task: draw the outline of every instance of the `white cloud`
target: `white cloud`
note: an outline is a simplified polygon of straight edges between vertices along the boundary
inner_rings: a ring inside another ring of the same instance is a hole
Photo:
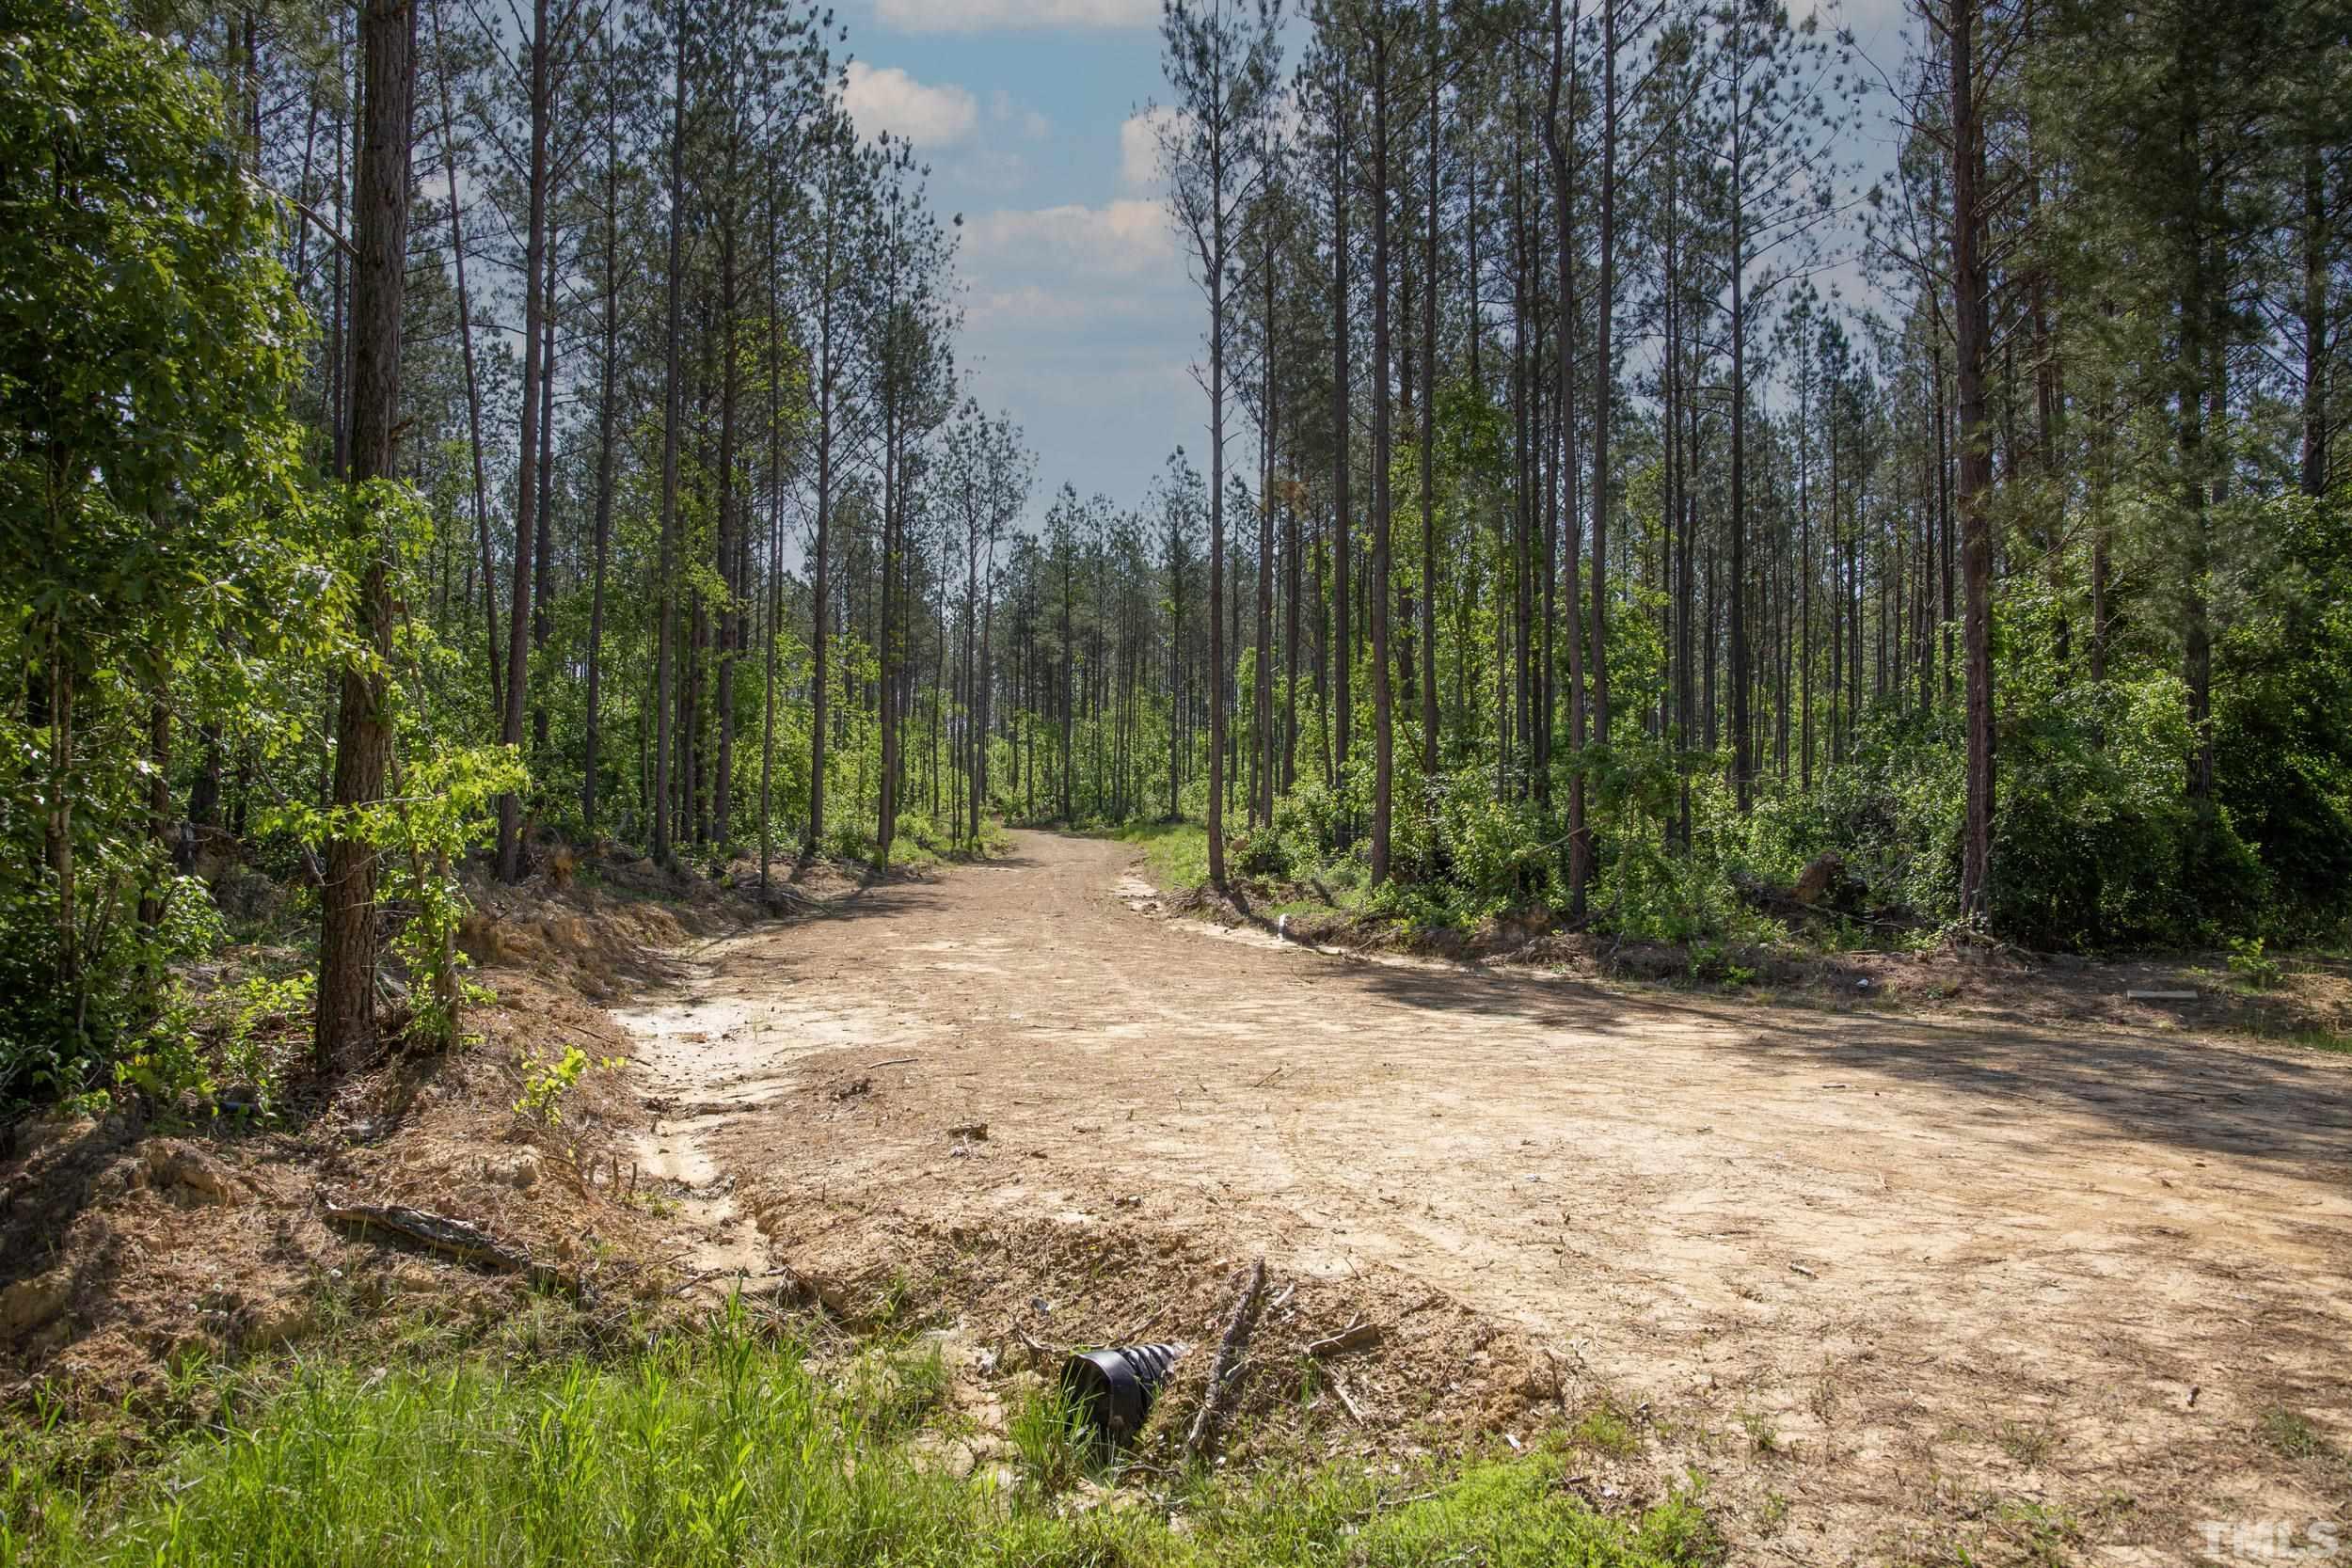
[[[953,85],[931,86],[918,81],[898,68],[878,68],[853,59],[847,68],[842,102],[862,133],[870,137],[885,131],[928,150],[950,146],[969,135],[978,123],[978,103],[969,91]]]
[[[1180,122],[1180,112],[1169,105],[1153,105],[1127,118],[1120,126],[1120,174],[1123,184],[1132,190],[1154,187],[1161,178],[1160,141],[1164,129]]]
[[[1170,264],[1176,257],[1168,216],[1160,202],[1121,198],[1100,208],[1071,204],[1041,209],[1005,209],[980,215],[967,224],[970,246],[976,255],[1058,265],[1075,273],[1093,276],[1130,276]]]
[[[1052,123],[1045,115],[1023,103],[1002,89],[992,92],[989,107],[991,120],[997,125],[1012,128],[1030,140],[1042,140],[1051,135]]]
[[[875,17],[885,25],[909,33],[970,32],[998,29],[1059,27],[1081,28],[1147,27],[1156,24],[1161,13],[1160,0],[876,0]]]
[[[966,325],[981,334],[996,328],[1023,333],[1030,354],[1043,356],[1045,342],[1059,342],[1069,363],[1057,368],[1092,374],[1087,364],[1099,371],[1106,358],[1133,351],[1127,344],[1142,329],[1163,325],[1169,317],[1170,297],[1164,290],[1114,286],[1086,289],[1065,282],[1051,286],[1027,282],[998,289],[975,289],[966,297]],[[1165,346],[1147,332],[1150,351],[1160,356]],[[1189,316],[1180,318],[1180,325],[1191,326]]]
[[[941,161],[937,168],[943,182],[951,182],[975,196],[986,195],[1000,200],[1015,199],[1033,178],[1030,164],[1020,152],[987,144],[988,138],[983,139]]]

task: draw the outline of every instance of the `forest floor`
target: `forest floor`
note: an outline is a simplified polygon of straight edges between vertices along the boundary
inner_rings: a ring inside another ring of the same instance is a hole
[[[1435,1445],[1621,1422],[1635,1433],[1571,1480],[1597,1497],[1652,1500],[1697,1472],[1741,1560],[2197,1561],[2209,1522],[2352,1521],[2352,1063],[2321,1051],[2100,1024],[2045,1025],[1860,1006],[1833,1010],[1607,985],[1534,970],[1340,956],[1168,915],[1126,845],[1030,832],[1002,860],[835,899],[823,918],[721,937],[614,1016],[634,1039],[655,1121],[634,1152],[675,1201],[662,1244],[705,1271],[870,1320],[914,1309],[949,1323],[983,1365],[1056,1345],[1203,1337],[1237,1263],[1261,1253],[1286,1297],[1268,1330],[1275,1357],[1362,1322],[1384,1335],[1374,1349],[1257,1380],[1252,1430],[1335,1455],[1409,1458]]]

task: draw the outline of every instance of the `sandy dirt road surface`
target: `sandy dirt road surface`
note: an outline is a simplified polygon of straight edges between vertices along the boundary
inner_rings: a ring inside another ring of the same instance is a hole
[[[1444,1296],[1505,1326],[1513,1348],[1562,1368],[1565,1414],[1604,1397],[1646,1422],[1654,1452],[1706,1471],[1744,1560],[1926,1560],[1967,1544],[1985,1560],[2211,1561],[2202,1522],[2335,1521],[2352,1551],[2352,1468],[2281,1450],[2280,1411],[2352,1449],[2352,1069],[2329,1055],[2123,1035],[2066,1036],[1591,986],[1570,978],[1337,958],[1152,914],[1129,847],[1099,840],[1023,832],[1007,860],[856,894],[826,917],[726,940],[693,954],[689,979],[621,1016],[638,1040],[657,1120],[642,1152],[682,1197],[679,1222],[710,1267],[820,1269],[834,1257],[882,1267],[936,1238],[1130,1233],[1232,1257],[1262,1250],[1276,1275],[1337,1287],[1375,1280]],[[1121,1326],[1063,1317],[1051,1331],[1098,1340]]]

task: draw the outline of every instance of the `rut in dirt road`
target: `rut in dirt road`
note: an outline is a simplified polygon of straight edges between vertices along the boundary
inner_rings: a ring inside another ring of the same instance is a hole
[[[1220,1233],[1295,1277],[1391,1270],[1518,1326],[1599,1384],[1658,1400],[1728,1398],[1794,1443],[1837,1437],[1858,1509],[1891,1508],[1923,1465],[1922,1435],[2029,1419],[2102,1485],[2175,1492],[2212,1467],[2211,1447],[2272,1406],[2344,1407],[2344,1343],[2352,1342],[2352,1075],[2329,1059],[2115,1035],[2088,1038],[1597,989],[1569,980],[1343,959],[1138,913],[1119,896],[1135,857],[1118,843],[1023,832],[1010,859],[851,895],[828,917],[723,941],[702,952],[691,992],[627,1015],[668,1099],[658,1143],[691,1193],[713,1266],[768,1268],[869,1212],[968,1230],[1057,1216]],[[985,1124],[985,1144],[949,1133]]]

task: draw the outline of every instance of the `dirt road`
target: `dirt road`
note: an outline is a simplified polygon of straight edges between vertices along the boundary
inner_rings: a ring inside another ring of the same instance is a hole
[[[2282,1451],[2280,1411],[2352,1448],[2352,1073],[2339,1058],[2140,1037],[2069,1037],[1591,987],[1565,979],[1343,959],[1137,912],[1133,852],[1110,842],[1023,832],[1009,860],[856,895],[829,917],[726,941],[696,955],[691,983],[628,1014],[664,1116],[644,1150],[679,1187],[713,1267],[888,1253],[915,1231],[965,1238],[1047,1222],[1201,1238],[1302,1280],[1403,1279],[1492,1316],[1574,1370],[1569,1396],[1646,1407],[1659,1445],[1708,1469],[1742,1528],[1802,1562],[2048,1540],[2099,1561],[2192,1561],[2202,1552],[2200,1520],[2352,1519],[2352,1470]]]

